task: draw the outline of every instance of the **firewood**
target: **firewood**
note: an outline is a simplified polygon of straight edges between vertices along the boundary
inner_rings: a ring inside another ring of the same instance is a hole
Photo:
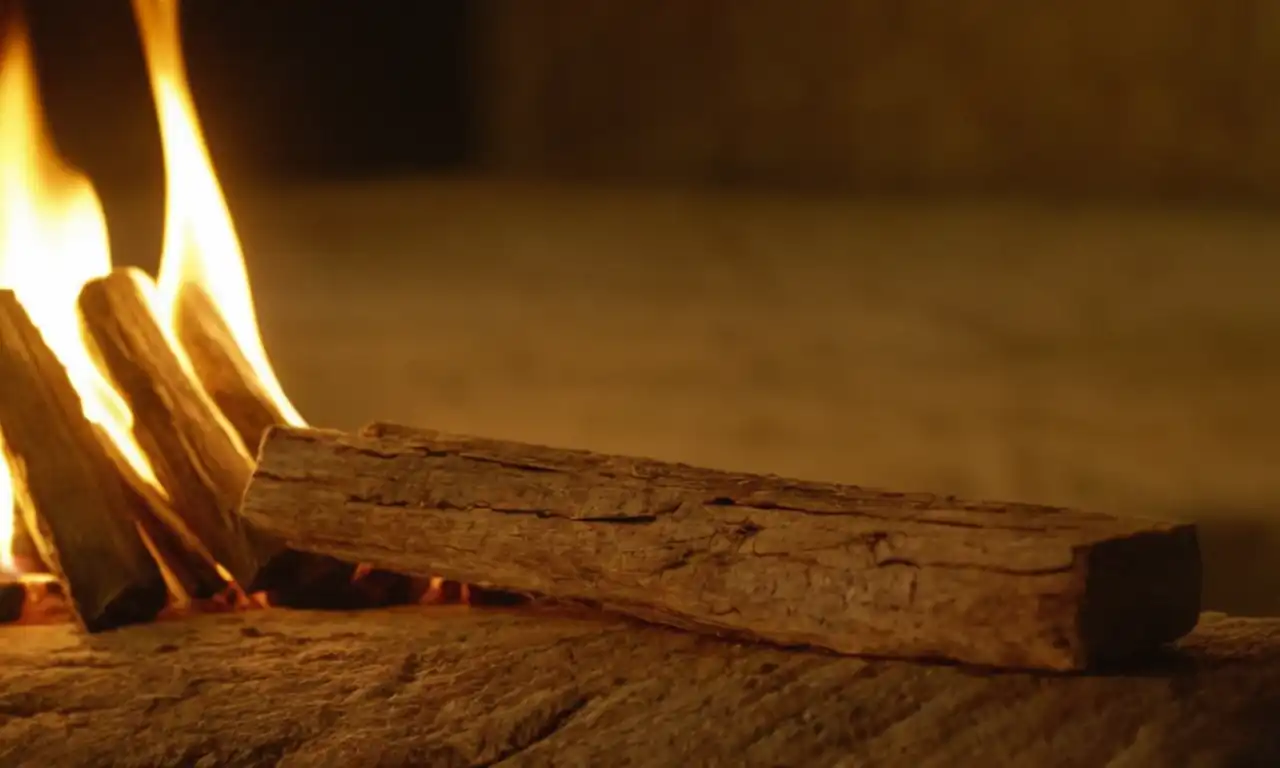
[[[197,285],[184,285],[179,289],[173,318],[177,340],[190,361],[194,375],[251,454],[255,454],[268,427],[287,424],[284,415],[257,378],[208,294]],[[281,576],[271,580],[268,598],[272,605],[302,609],[349,609],[381,606],[410,600],[413,586],[410,577],[383,571],[356,572],[356,565],[308,553],[280,553],[281,563],[272,570]]]
[[[22,572],[50,572],[50,568],[41,555],[22,516],[14,511],[14,527],[11,551]]]
[[[256,454],[263,434],[271,426],[285,424],[286,420],[274,401],[267,395],[208,295],[199,287],[183,286],[178,293],[174,318],[175,334],[183,350],[191,361],[194,374],[251,454]]]
[[[355,567],[324,556],[290,552],[281,542],[248,528],[235,512],[253,466],[253,460],[217,406],[176,355],[152,308],[149,293],[155,289],[150,277],[135,269],[117,269],[107,276],[86,283],[78,303],[91,348],[120,391],[134,414],[134,435],[154,467],[158,479],[171,498],[173,506],[216,561],[247,591],[271,590],[279,604],[288,604],[302,594],[323,588],[309,580],[316,573],[343,572],[348,580]]]
[[[77,395],[65,371],[11,291],[0,291],[0,400],[0,422],[20,508],[48,564],[67,586],[78,619],[91,632],[151,619],[164,607],[168,592],[161,572],[137,531],[136,518],[146,512],[145,501],[126,480],[106,448],[102,432],[85,418]]]
[[[684,465],[375,424],[359,436],[315,429],[277,428],[268,433],[241,511],[250,522],[299,548],[388,569],[585,602],[665,624],[856,654],[947,659],[992,666],[1072,670],[1149,651],[1192,630],[1199,613],[1200,564],[1195,529],[1185,525],[1122,520],[1098,514],[1022,504],[972,503],[932,494],[910,494],[696,468]]]
[[[182,365],[155,316],[150,303],[151,279],[135,269],[117,269],[107,276],[88,282],[80,293],[79,306],[89,344],[100,365],[107,371],[134,414],[133,432],[175,508],[213,557],[243,586],[255,580],[261,564],[259,553],[276,545],[246,529],[233,512],[254,464],[215,406]]]

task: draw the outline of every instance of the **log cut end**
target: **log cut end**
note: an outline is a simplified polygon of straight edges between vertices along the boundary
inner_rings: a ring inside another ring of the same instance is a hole
[[[1202,569],[1197,533],[1194,526],[1178,524],[1157,531],[1146,531],[1096,544],[1083,553],[1083,564],[1087,572],[1079,619],[1083,658],[1079,660],[1079,667],[1126,659],[1183,637],[1194,629],[1200,616]]]

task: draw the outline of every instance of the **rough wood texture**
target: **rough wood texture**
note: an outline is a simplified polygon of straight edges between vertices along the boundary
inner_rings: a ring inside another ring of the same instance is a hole
[[[157,322],[149,301],[150,278],[138,270],[122,269],[86,284],[78,301],[89,340],[104,369],[108,371],[134,414],[134,434],[176,509],[212,555],[243,587],[255,582],[265,563],[281,546],[247,529],[234,512],[254,462],[228,428],[210,399],[183,368]]]
[[[256,454],[264,432],[271,426],[286,423],[280,411],[262,389],[239,348],[207,294],[197,287],[185,286],[179,291],[174,320],[177,339],[191,362],[196,377],[251,454]]]
[[[22,516],[15,513],[14,518],[14,530],[11,551],[21,570],[39,572],[49,572],[50,568],[44,560]],[[0,463],[0,471],[5,471],[2,463]]]
[[[185,286],[179,291],[174,320],[177,339],[191,363],[195,376],[251,454],[256,454],[264,433],[269,427],[287,423],[278,407],[265,393],[208,295],[198,287]],[[349,608],[407,601],[398,598],[411,587],[407,577],[383,572],[366,574],[357,579],[356,565],[309,553],[282,552],[272,555],[271,578],[262,580],[254,587],[269,587],[268,596],[273,605],[300,608]],[[356,582],[372,578],[366,585]]]
[[[1207,618],[1164,662],[1135,674],[1091,677],[977,673],[961,668],[866,660],[732,643],[618,621],[506,611],[410,608],[345,615],[273,611],[146,625],[88,639],[60,627],[0,629],[0,764],[17,768],[201,765],[239,767],[635,765],[656,767],[713,765],[1002,766],[1091,766],[1276,765],[1280,752],[1273,716],[1280,701],[1280,621]]]
[[[0,291],[0,380],[5,384],[0,396],[0,422],[10,466],[15,475],[17,503],[47,562],[68,587],[78,617],[90,632],[153,618],[166,604],[167,590],[161,573],[138,532],[136,519],[149,513],[145,500],[123,475],[121,465],[114,460],[100,431],[84,417],[79,399],[66,374],[11,291]]]
[[[675,464],[374,424],[360,436],[318,430],[276,427],[267,436],[241,510],[249,521],[293,546],[387,569],[599,603],[637,616],[673,624],[874,655],[950,658],[979,664],[1076,670],[1106,658],[1146,652],[1191,630],[1199,611],[1200,567],[1193,527],[1129,521],[1057,508],[985,503],[716,471]]]

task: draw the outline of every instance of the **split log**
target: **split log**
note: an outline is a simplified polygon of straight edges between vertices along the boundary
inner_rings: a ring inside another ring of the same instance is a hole
[[[0,425],[14,478],[17,501],[38,545],[47,548],[43,557],[67,587],[78,618],[90,632],[152,619],[165,605],[168,593],[160,570],[137,531],[136,520],[147,513],[146,502],[125,479],[119,466],[108,453],[102,433],[84,417],[80,400],[67,375],[11,291],[0,291],[0,381],[5,382],[0,398]]]
[[[178,290],[173,320],[177,339],[191,363],[195,376],[251,454],[255,454],[267,428],[287,423],[277,404],[266,393],[209,296],[199,287],[187,285]]]
[[[288,423],[275,400],[268,395],[210,297],[198,286],[187,284],[178,290],[172,319],[177,340],[190,362],[194,375],[251,454],[255,456],[267,428]],[[355,565],[311,553],[286,552],[279,555],[280,563],[272,568],[279,576],[269,584],[268,599],[272,605],[296,608],[325,609],[350,609],[411,602],[413,583],[409,577],[384,571],[357,571]]]
[[[704,469],[669,463],[375,424],[360,435],[280,427],[268,433],[241,511],[250,522],[300,548],[393,570],[588,602],[657,622],[857,654],[950,659],[984,665],[1072,670],[1149,651],[1192,630],[1199,612],[1200,565],[1194,528],[1183,525],[1124,521],[1102,515],[1023,504],[970,503],[931,494],[905,494]]]
[[[253,466],[253,460],[207,393],[183,366],[154,314],[149,294],[155,289],[150,277],[135,269],[117,269],[107,276],[86,283],[78,303],[91,348],[131,408],[134,418],[134,434],[179,514],[217,562],[247,591],[271,590],[283,595],[295,595],[313,589],[308,582],[300,580],[299,562],[318,562],[317,571],[341,569],[350,575],[353,567],[323,556],[290,552],[281,542],[248,528],[235,512]]]
[[[51,569],[44,561],[22,515],[18,514],[15,508],[14,513],[14,529],[11,550],[20,571],[50,573]],[[0,463],[0,472],[4,466]]]
[[[1208,617],[1159,661],[1128,674],[1084,675],[991,674],[964,668],[862,659],[725,642],[625,621],[516,609],[410,608],[350,615],[276,610],[157,623],[86,641],[59,627],[0,627],[0,765],[65,766],[205,764],[262,768],[281,766],[478,766],[482,765],[777,766],[1280,766],[1280,734],[1274,718],[1280,682],[1280,620]]]

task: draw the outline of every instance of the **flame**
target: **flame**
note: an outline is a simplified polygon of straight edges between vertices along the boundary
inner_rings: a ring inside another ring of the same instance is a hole
[[[12,289],[51,350],[63,365],[80,398],[85,416],[104,430],[143,479],[160,489],[149,462],[131,435],[132,415],[123,399],[95,365],[83,341],[76,301],[85,282],[109,273],[111,262],[104,211],[89,180],[62,161],[45,128],[27,30],[20,18],[12,17],[0,32],[0,288]],[[12,558],[14,481],[6,461],[4,488],[0,493],[0,543],[7,564]]]
[[[166,170],[167,204],[163,245],[155,309],[174,328],[182,289],[197,288],[208,295],[265,392],[290,424],[304,427],[306,423],[285,394],[271,366],[260,335],[242,250],[204,142],[189,87],[181,48],[178,0],[133,0],[158,116]]]

